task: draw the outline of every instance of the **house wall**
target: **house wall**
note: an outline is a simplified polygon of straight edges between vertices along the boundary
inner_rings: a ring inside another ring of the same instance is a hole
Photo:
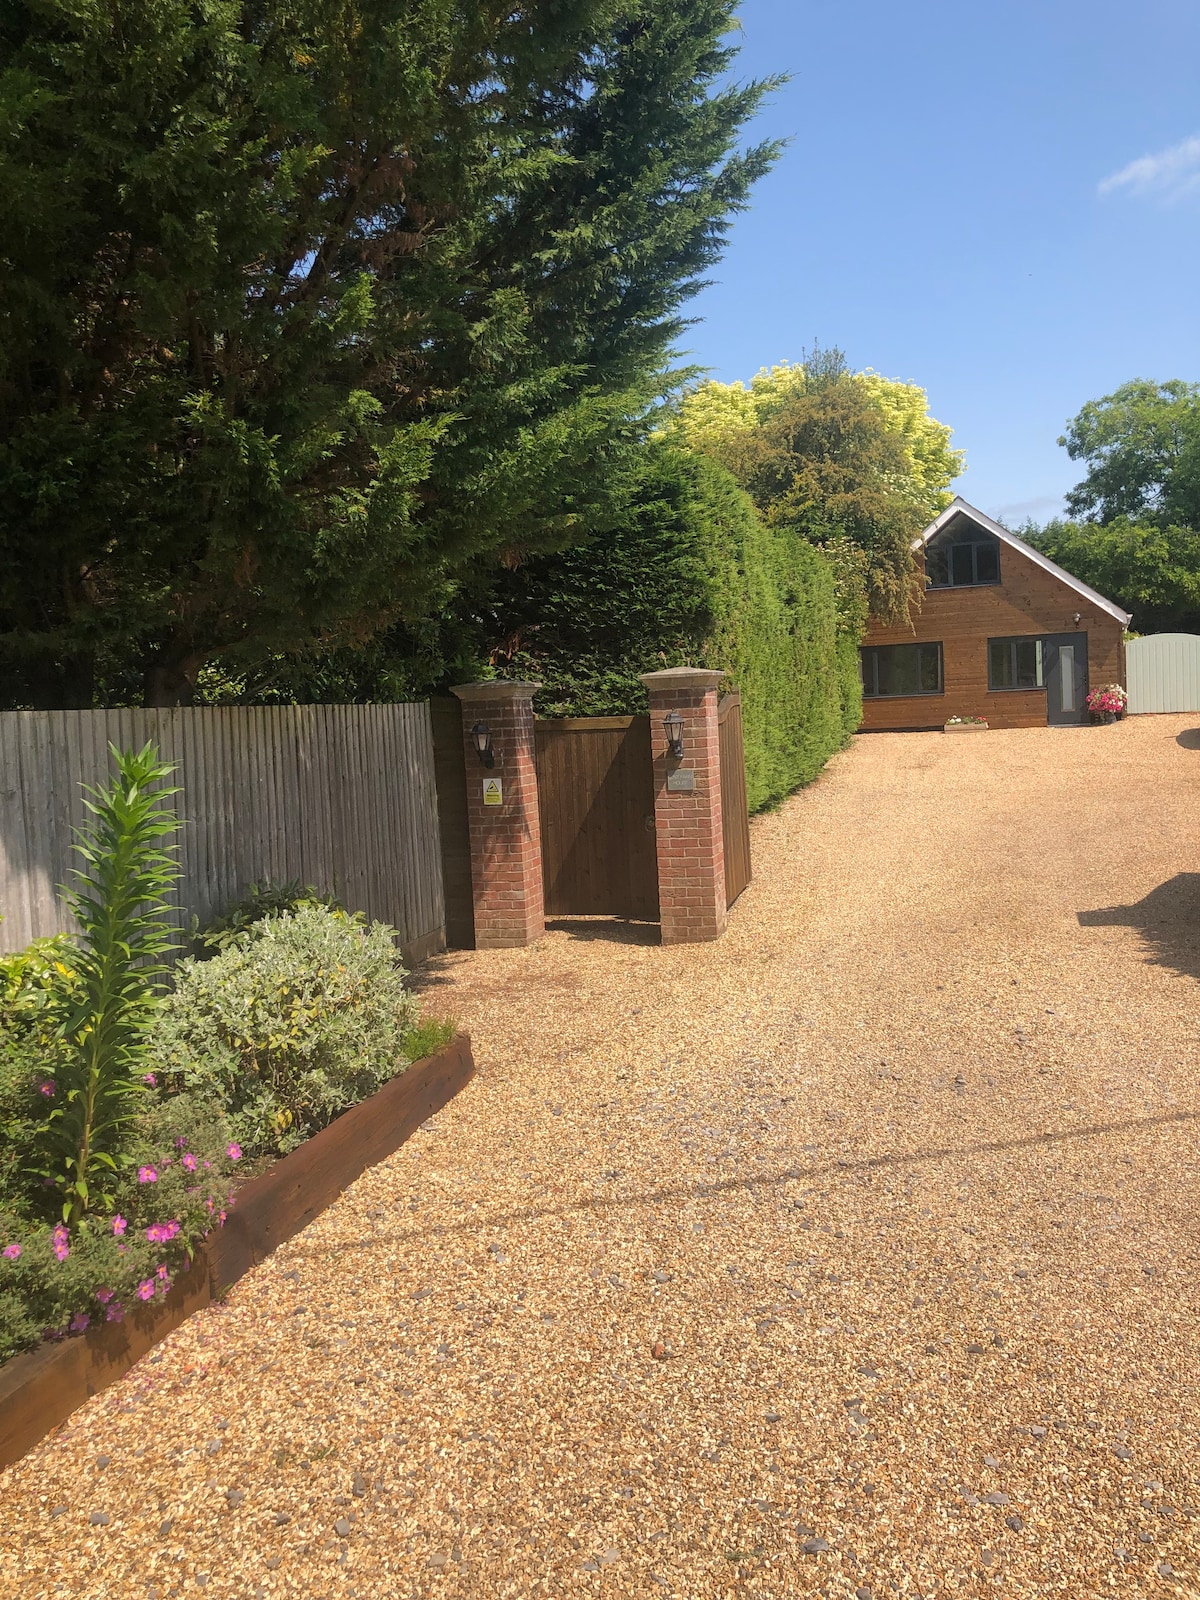
[[[915,556],[919,586],[910,627],[884,627],[872,619],[863,644],[874,645],[940,641],[943,647],[943,693],[936,696],[903,696],[864,700],[863,730],[937,728],[952,716],[984,717],[993,728],[1044,726],[1047,721],[1045,689],[988,691],[988,639],[1086,631],[1088,638],[1088,689],[1125,680],[1123,628],[1114,618],[1012,547],[1001,545],[1001,584],[924,591],[924,552]]]

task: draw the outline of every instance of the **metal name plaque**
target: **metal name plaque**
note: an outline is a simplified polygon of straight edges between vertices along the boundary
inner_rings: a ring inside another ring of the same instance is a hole
[[[695,773],[693,769],[680,768],[667,774],[666,787],[668,792],[685,793],[695,792]]]

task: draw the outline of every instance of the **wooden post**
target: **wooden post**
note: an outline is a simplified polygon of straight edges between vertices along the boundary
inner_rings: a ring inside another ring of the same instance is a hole
[[[461,701],[467,790],[476,949],[523,947],[541,938],[545,930],[539,803],[535,763],[533,694],[540,684],[493,681],[456,686],[451,691]],[[491,766],[481,761],[471,730],[483,724],[490,740]]]
[[[726,926],[726,907],[717,693],[723,672],[689,667],[644,674],[642,679],[649,693],[655,792],[655,814],[662,940],[664,944],[699,942],[719,938]],[[675,711],[683,718],[681,757],[671,754],[664,717]]]

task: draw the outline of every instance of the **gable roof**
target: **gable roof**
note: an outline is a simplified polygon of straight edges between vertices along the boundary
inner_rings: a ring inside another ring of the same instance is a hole
[[[1046,571],[1052,576],[1127,627],[1132,616],[1082,581],[1070,574],[1041,552],[967,502],[959,495],[924,531],[914,542],[913,551],[920,549],[945,528],[956,516],[963,515]]]

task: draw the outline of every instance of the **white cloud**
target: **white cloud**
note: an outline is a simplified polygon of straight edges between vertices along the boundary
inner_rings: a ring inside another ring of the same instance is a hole
[[[1139,197],[1158,198],[1168,202],[1177,201],[1200,191],[1200,135],[1194,135],[1163,151],[1136,159],[1101,182],[1097,190],[1101,196],[1122,190]]]

